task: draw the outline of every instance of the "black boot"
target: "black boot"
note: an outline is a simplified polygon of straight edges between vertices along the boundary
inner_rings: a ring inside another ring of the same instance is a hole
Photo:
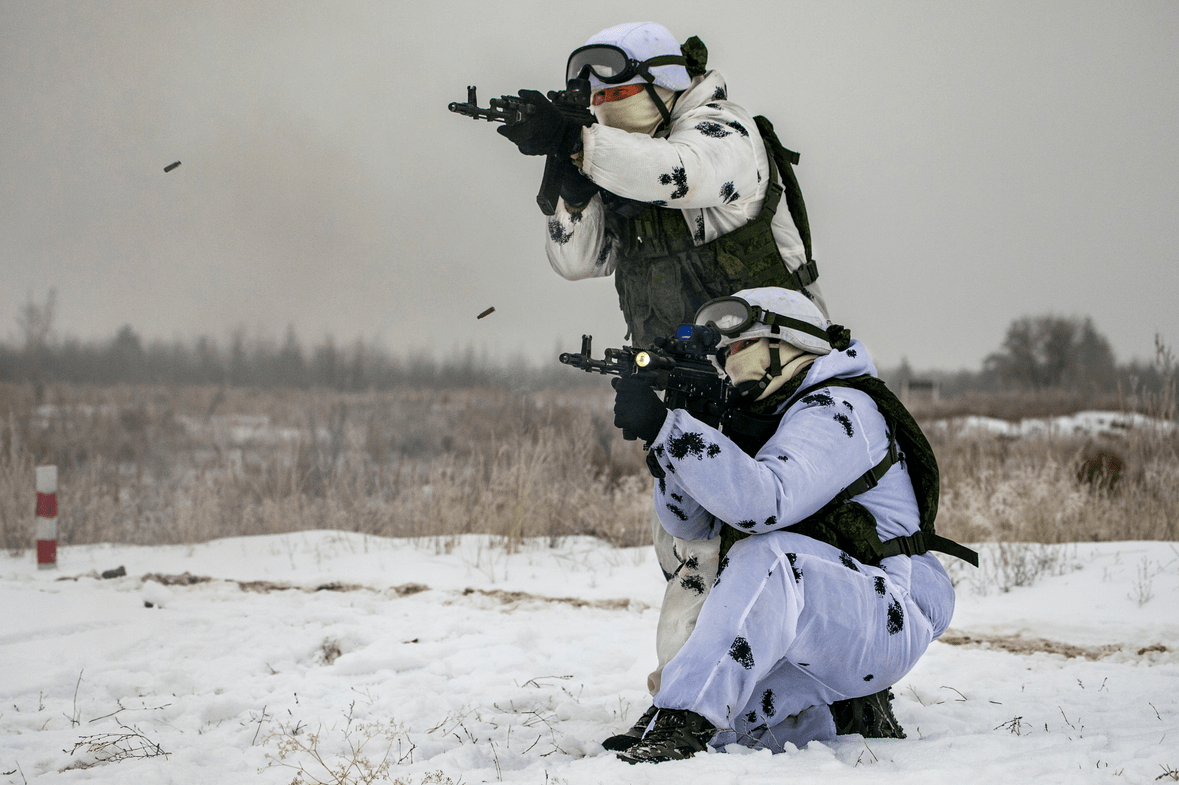
[[[707,742],[716,734],[716,727],[700,715],[687,710],[659,709],[652,728],[640,741],[618,755],[619,759],[632,764],[640,762],[659,762],[687,759],[707,748]]]
[[[893,738],[904,739],[906,735],[892,711],[892,689],[887,689],[869,696],[834,702],[830,707],[838,735],[858,734],[866,738]]]
[[[612,736],[601,743],[604,749],[612,751],[621,751],[626,750],[638,743],[658,710],[655,706],[651,706],[635,723],[632,727],[623,733]]]

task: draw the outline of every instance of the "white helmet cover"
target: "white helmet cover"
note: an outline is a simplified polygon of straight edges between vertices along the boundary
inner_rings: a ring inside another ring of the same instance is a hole
[[[832,350],[832,339],[827,331],[831,324],[808,298],[799,292],[777,287],[764,287],[742,290],[729,297],[715,299],[706,303],[696,312],[695,324],[715,327],[722,333],[713,362],[719,372],[728,375],[740,397],[760,398],[772,392],[797,371],[806,357],[829,354]],[[753,352],[740,367],[729,373],[723,361],[725,348],[736,341],[768,339],[735,355],[740,358],[744,352]],[[782,356],[783,347],[777,342],[782,342],[792,349],[787,358]]]
[[[767,312],[805,323],[825,332],[831,324],[823,315],[816,305],[800,292],[778,287],[764,287],[742,290],[731,296]],[[789,326],[774,325],[756,321],[738,335],[723,336],[717,348],[722,349],[735,341],[765,337],[786,342],[795,347],[816,355],[826,355],[832,351],[830,340]],[[737,326],[739,319],[725,316],[715,325],[722,330]],[[696,323],[702,325],[701,314],[709,308],[707,302],[697,314]]]
[[[619,47],[632,59],[641,62],[660,56],[681,54],[681,47],[673,35],[663,26],[653,22],[638,22],[618,25],[599,32],[586,41],[586,45],[597,44],[607,44]],[[665,65],[652,67],[650,71],[655,78],[654,84],[677,92],[687,90],[692,81],[684,65]],[[622,84],[647,84],[640,74],[626,82],[607,85],[591,73],[591,90],[595,92],[606,87],[616,87]]]

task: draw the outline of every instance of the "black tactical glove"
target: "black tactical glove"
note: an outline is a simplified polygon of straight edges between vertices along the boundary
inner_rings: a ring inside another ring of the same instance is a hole
[[[581,172],[571,159],[565,159],[562,169],[562,176],[560,194],[568,207],[573,210],[579,210],[585,207],[600,188]]]
[[[612,385],[616,392],[614,408],[615,417],[614,424],[622,430],[624,439],[631,440],[638,438],[649,444],[656,438],[664,423],[667,416],[667,407],[647,382],[641,378],[632,376],[614,379]]]
[[[580,142],[581,125],[572,121],[539,91],[524,89],[519,91],[519,97],[532,108],[519,123],[499,126],[496,131],[517,145],[521,153],[528,155],[546,155],[555,154],[565,157],[572,155]]]

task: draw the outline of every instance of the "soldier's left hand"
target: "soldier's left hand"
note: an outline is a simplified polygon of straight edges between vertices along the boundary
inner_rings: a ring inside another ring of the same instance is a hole
[[[557,154],[563,156],[573,155],[580,141],[581,125],[571,121],[538,90],[521,89],[518,96],[531,108],[521,122],[498,127],[496,132],[514,142],[524,155],[544,155]]]
[[[570,159],[565,159],[562,168],[562,177],[560,189],[560,195],[570,210],[583,210],[593,196],[602,189],[584,175]]]

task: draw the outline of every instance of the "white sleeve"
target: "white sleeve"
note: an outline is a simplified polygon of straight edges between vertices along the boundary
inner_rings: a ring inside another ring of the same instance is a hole
[[[755,457],[748,456],[726,436],[681,410],[672,410],[652,447],[665,471],[697,501],[720,520],[745,532],[762,533],[789,526],[812,515],[875,464],[871,453],[887,443],[883,420],[869,397],[855,391],[843,391],[832,397],[829,389],[814,393],[815,404],[798,404],[788,412],[778,430]]]
[[[710,539],[718,534],[720,525],[716,518],[697,501],[678,483],[673,474],[657,480],[655,491],[655,510],[662,526],[669,534],[687,540]]]
[[[698,106],[676,118],[667,138],[655,138],[597,124],[583,130],[584,159],[581,170],[595,183],[618,196],[679,209],[706,208],[748,203],[749,218],[756,214],[767,185],[757,163],[765,158],[763,143],[751,118],[732,102],[719,101]]]
[[[546,254],[553,269],[566,280],[576,280],[609,276],[614,272],[617,256],[614,235],[607,231],[604,210],[600,196],[595,195],[582,211],[570,211],[563,199],[559,200],[556,213],[547,220]]]

